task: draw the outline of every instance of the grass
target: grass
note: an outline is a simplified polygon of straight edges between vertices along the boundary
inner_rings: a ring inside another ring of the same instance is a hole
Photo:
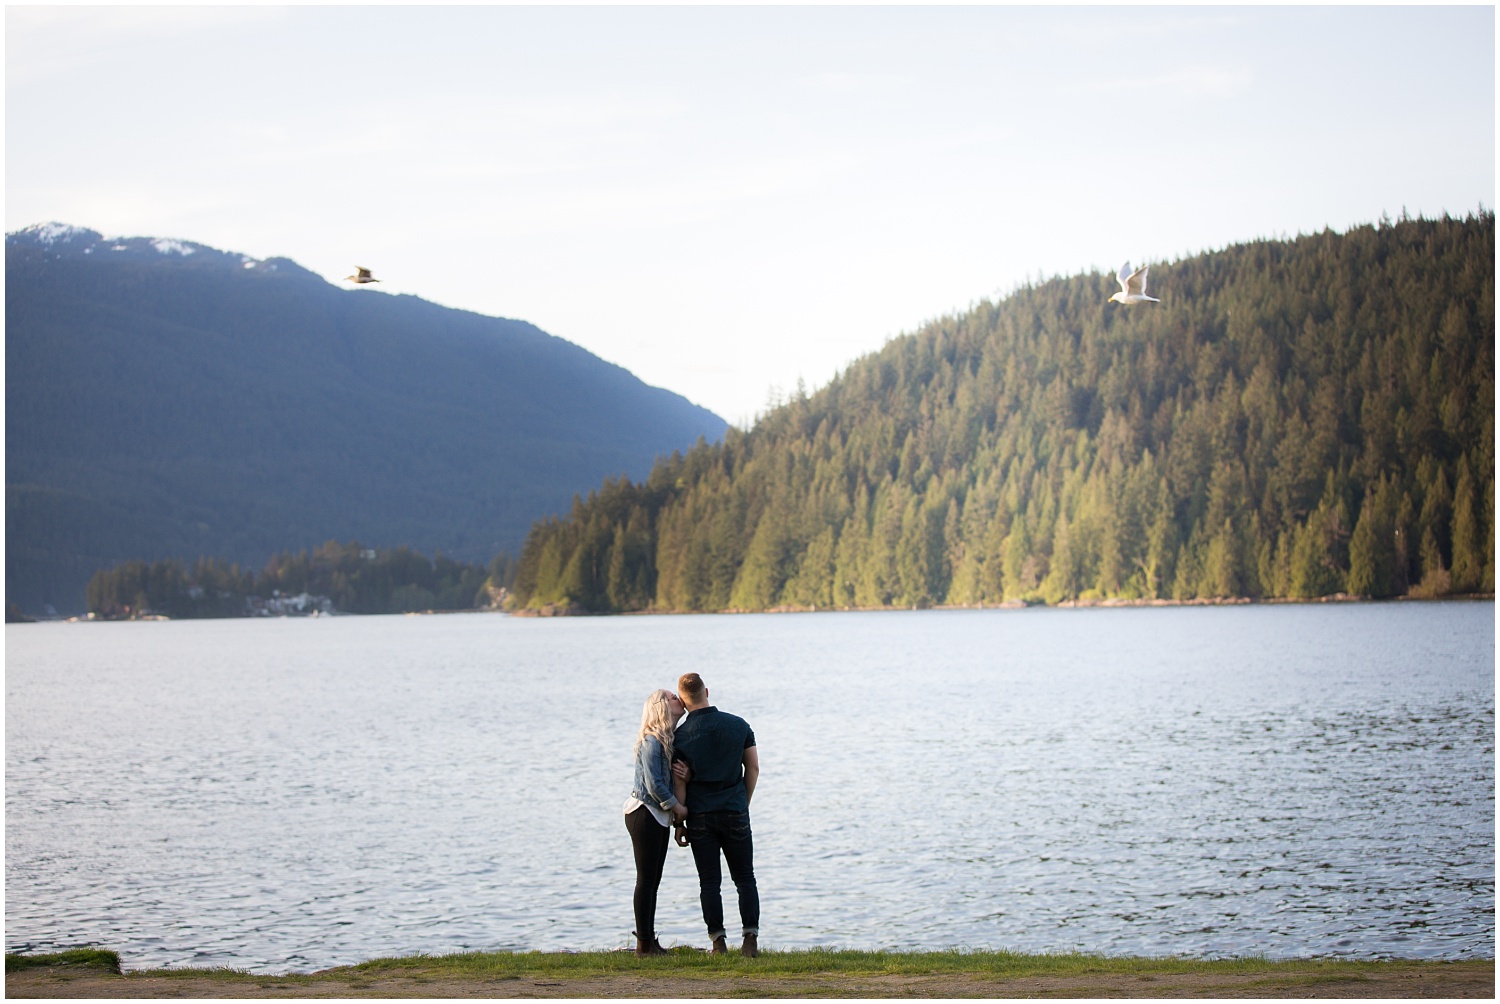
[[[623,951],[561,952],[470,952],[439,956],[419,955],[376,959],[323,972],[274,977],[221,967],[160,969],[135,972],[132,976],[225,979],[286,986],[335,980],[357,987],[382,978],[429,980],[587,979],[628,974],[696,979],[763,977],[773,978],[966,975],[981,978],[1153,976],[1254,974],[1269,980],[1295,979],[1298,983],[1361,979],[1392,967],[1443,967],[1454,963],[1407,960],[1380,961],[1312,959],[1275,961],[1260,957],[1212,960],[1169,957],[1114,957],[1085,954],[1028,954],[1000,951],[891,952],[818,949],[762,952],[758,959],[745,959],[737,953],[713,957],[698,949],[682,947],[663,957],[640,958]],[[82,949],[44,955],[6,954],[6,972],[45,966],[97,966],[119,974],[119,956],[110,950]],[[1474,963],[1493,966],[1492,959]]]
[[[118,954],[113,951],[85,948],[47,954],[29,955],[22,953],[5,953],[5,968],[7,973],[38,967],[71,966],[92,966],[104,968],[114,973],[120,973],[120,962]]]
[[[436,977],[497,979],[545,976],[576,978],[613,975],[623,973],[687,976],[911,975],[966,974],[999,977],[1109,975],[1266,973],[1319,971],[1346,976],[1383,963],[1339,960],[1273,961],[1257,957],[1216,960],[1173,958],[1115,957],[1081,954],[1026,954],[1010,952],[877,952],[818,949],[791,951],[763,951],[758,959],[744,959],[736,953],[713,957],[698,949],[680,948],[663,957],[639,958],[628,952],[480,952],[376,959],[333,971],[341,975],[398,976],[419,973]]]

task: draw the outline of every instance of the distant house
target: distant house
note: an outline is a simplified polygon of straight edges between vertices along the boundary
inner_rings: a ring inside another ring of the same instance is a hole
[[[310,594],[305,592],[295,595],[284,595],[277,591],[268,600],[257,596],[249,597],[246,602],[247,616],[260,617],[310,616],[332,613],[334,608],[331,600],[328,596]]]

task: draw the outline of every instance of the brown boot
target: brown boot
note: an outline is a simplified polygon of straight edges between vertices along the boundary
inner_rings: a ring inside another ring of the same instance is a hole
[[[724,934],[714,938],[709,954],[714,955],[728,955],[728,950]]]
[[[642,939],[638,937],[634,952],[637,957],[659,956],[668,954],[667,950],[662,947],[654,936],[647,939]]]
[[[756,934],[745,934],[742,945],[741,951],[742,957],[753,958],[758,957],[758,940]]]

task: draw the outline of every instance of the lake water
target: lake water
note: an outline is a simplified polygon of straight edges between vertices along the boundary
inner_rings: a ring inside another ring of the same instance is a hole
[[[750,720],[763,769],[753,808],[764,947],[976,948],[1140,954],[1461,958],[1494,956],[1494,604],[1391,604],[534,619],[486,615],[6,626],[6,949],[40,951],[91,943],[120,951],[126,966],[223,965],[263,972],[305,971],[379,956],[481,949],[598,949],[630,945],[633,863],[621,812],[643,696],[689,669],[703,673],[716,705]],[[657,918],[663,943],[706,945],[690,852],[671,849]],[[725,882],[731,937],[738,937],[732,885]]]

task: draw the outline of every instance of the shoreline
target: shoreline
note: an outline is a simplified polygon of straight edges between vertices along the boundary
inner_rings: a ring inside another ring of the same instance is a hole
[[[1290,597],[1255,598],[1247,597],[1202,598],[1182,600],[1153,598],[1124,599],[1120,598],[1074,599],[1051,604],[1040,601],[1011,600],[998,603],[934,604],[923,606],[835,606],[825,607],[784,605],[757,610],[735,608],[707,611],[677,610],[589,611],[575,605],[564,607],[554,604],[503,612],[510,616],[539,618],[572,617],[695,616],[719,614],[745,615],[756,614],[799,614],[822,613],[984,610],[1131,608],[1285,605],[1494,602],[1496,593],[1471,593],[1429,597],[1406,595],[1390,597],[1375,597],[1336,593],[1325,596],[1304,598]]]
[[[115,952],[84,950],[45,956],[7,956],[6,995],[17,998],[474,997],[655,998],[758,997],[1145,997],[1256,998],[1355,997],[1491,998],[1495,991],[1494,958],[1448,961],[1397,959],[1380,961],[1228,959],[1224,960],[942,952],[767,951],[754,960],[735,954],[713,957],[698,949],[678,948],[663,957],[639,959],[629,952],[467,953],[445,956],[380,959],[311,973],[265,976],[227,969],[158,969],[122,973]]]
[[[735,608],[707,611],[677,610],[589,611],[576,606],[562,607],[555,604],[509,611],[492,608],[411,611],[395,614],[359,614],[331,611],[318,617],[356,618],[371,616],[398,616],[413,617],[490,614],[524,618],[678,616],[776,614],[824,614],[831,613],[990,610],[1203,607],[1275,605],[1291,605],[1495,602],[1496,593],[1472,593],[1427,597],[1407,595],[1380,598],[1338,593],[1320,597],[1301,598],[1285,597],[1258,598],[1244,597],[1200,598],[1182,600],[1155,598],[1079,598],[1048,604],[1043,601],[1010,600],[997,603],[935,604],[920,606],[837,606],[825,607],[784,605],[758,610]],[[56,617],[28,617],[6,623],[75,624],[170,622],[175,618],[154,614],[127,618],[105,618],[82,616]],[[289,620],[314,619],[313,614],[268,616],[180,618],[187,621],[239,620]]]

